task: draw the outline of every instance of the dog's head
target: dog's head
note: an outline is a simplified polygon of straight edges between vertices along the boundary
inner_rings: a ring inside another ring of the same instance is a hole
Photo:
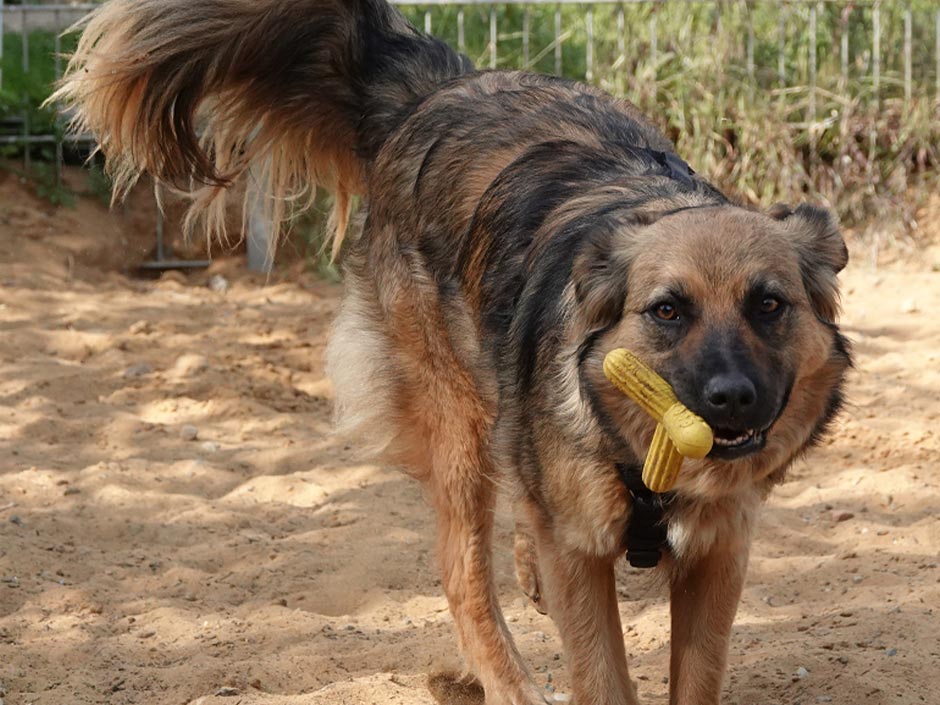
[[[646,452],[654,423],[603,379],[596,367],[605,352],[620,346],[631,350],[663,376],[673,387],[680,400],[706,420],[715,432],[715,446],[704,463],[688,463],[679,482],[708,493],[738,485],[744,478],[759,479],[780,470],[820,435],[841,404],[841,385],[851,357],[835,323],[838,307],[837,274],[847,263],[847,249],[830,213],[813,207],[776,207],[765,215],[726,205],[685,209],[668,215],[635,215],[600,228],[576,260],[574,270],[575,296],[584,331],[594,338],[593,353],[584,357],[582,376],[586,378],[609,425],[626,438],[639,458]]]

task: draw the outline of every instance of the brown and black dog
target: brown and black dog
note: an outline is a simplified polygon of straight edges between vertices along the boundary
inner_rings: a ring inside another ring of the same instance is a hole
[[[513,644],[495,595],[490,548],[497,486],[511,486],[519,524],[515,555],[522,588],[558,623],[579,705],[631,705],[638,702],[628,673],[614,581],[614,563],[622,554],[633,501],[620,475],[646,453],[654,423],[604,379],[600,364],[607,350],[624,346],[639,355],[672,384],[681,400],[716,428],[716,447],[705,460],[686,462],[665,516],[668,544],[662,568],[672,591],[671,704],[718,704],[732,623],[740,596],[757,508],[794,459],[818,439],[838,409],[850,354],[837,326],[837,274],[847,262],[846,247],[829,213],[809,206],[758,213],[732,204],[676,156],[670,143],[632,105],[585,85],[517,72],[479,72],[446,45],[415,30],[383,0],[111,0],[93,14],[57,98],[74,110],[76,125],[97,135],[122,188],[144,171],[196,196],[195,212],[209,210],[221,224],[226,189],[244,175],[266,184],[275,217],[319,183],[336,194],[338,242],[342,240],[351,195],[362,195],[367,214],[363,231],[345,250],[346,296],[327,355],[340,425],[387,462],[400,464],[424,484],[436,511],[443,583],[468,665],[482,682],[488,705],[531,705],[545,702]]]

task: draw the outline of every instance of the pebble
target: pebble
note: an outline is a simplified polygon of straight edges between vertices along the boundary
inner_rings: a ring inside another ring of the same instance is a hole
[[[919,307],[916,301],[912,299],[908,299],[903,302],[901,306],[901,312],[908,314],[916,313],[919,311]]]
[[[809,676],[809,671],[805,667],[801,666],[797,669],[796,675],[798,679],[804,679]]]
[[[886,656],[892,657],[897,655],[898,652],[897,649],[892,647],[893,648],[887,648],[885,652]]]
[[[854,513],[845,511],[838,513],[835,517],[835,522],[844,522],[854,518]]]
[[[20,585],[19,577],[15,576],[7,576],[0,579],[0,583],[1,582],[5,583],[8,587],[13,588],[18,588]]]
[[[123,373],[123,377],[127,379],[138,378],[151,374],[153,370],[152,366],[147,363],[138,363],[127,368]]]
[[[199,432],[197,427],[189,424],[181,426],[180,432],[180,436],[182,440],[187,441],[194,441],[198,439]]]
[[[213,694],[217,697],[233,697],[241,694],[237,688],[225,686],[225,687],[220,688]]]
[[[191,377],[200,374],[209,368],[209,362],[208,358],[202,355],[192,354],[186,354],[179,357],[174,366],[174,373],[179,377]]]
[[[144,335],[152,332],[152,327],[149,321],[144,320],[140,320],[129,326],[128,332],[133,335]]]
[[[832,697],[825,695],[821,695],[816,697],[816,702],[825,703],[832,702]]]
[[[22,526],[23,524],[23,520],[17,515],[12,515],[9,520],[12,523],[18,526]]]
[[[202,450],[208,453],[214,453],[218,452],[221,448],[220,444],[210,441],[206,441],[201,444]]]
[[[228,290],[230,285],[228,280],[223,276],[219,274],[213,274],[208,281],[208,288],[212,291],[218,293],[226,293]]]
[[[69,496],[78,494],[82,491],[79,488],[70,486],[64,490],[63,496]]]

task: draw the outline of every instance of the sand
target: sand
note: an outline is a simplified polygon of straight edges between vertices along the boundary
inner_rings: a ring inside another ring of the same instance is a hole
[[[392,470],[363,463],[330,435],[330,386],[323,373],[322,348],[342,290],[293,267],[266,282],[244,272],[239,259],[219,260],[210,272],[145,281],[126,278],[118,270],[142,258],[150,244],[149,222],[139,207],[129,219],[85,199],[77,209],[51,209],[9,176],[0,188],[0,699],[8,705],[81,705],[95,703],[294,705],[429,704],[428,675],[459,667],[453,628],[435,569],[432,518],[416,484]],[[735,628],[725,703],[940,704],[940,476],[940,316],[940,253],[934,248],[873,266],[865,248],[855,247],[856,261],[844,275],[845,328],[858,354],[848,408],[827,443],[797,466],[763,512],[747,585]],[[667,703],[668,603],[650,574],[620,566],[620,605],[632,667],[643,703]],[[500,509],[497,565],[500,594],[518,644],[547,691],[567,692],[568,684],[553,623],[529,606],[513,582],[507,512]],[[206,287],[209,274],[222,274],[230,285],[224,293]]]

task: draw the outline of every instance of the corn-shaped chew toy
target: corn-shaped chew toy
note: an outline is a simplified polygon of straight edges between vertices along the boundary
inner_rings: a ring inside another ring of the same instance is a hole
[[[683,457],[704,458],[710,451],[713,444],[713,432],[706,422],[679,401],[669,384],[633,354],[624,349],[616,349],[606,355],[603,365],[604,373],[612,383],[658,422],[644,465],[642,476],[644,484],[653,492],[660,493],[669,491],[675,484]]]

